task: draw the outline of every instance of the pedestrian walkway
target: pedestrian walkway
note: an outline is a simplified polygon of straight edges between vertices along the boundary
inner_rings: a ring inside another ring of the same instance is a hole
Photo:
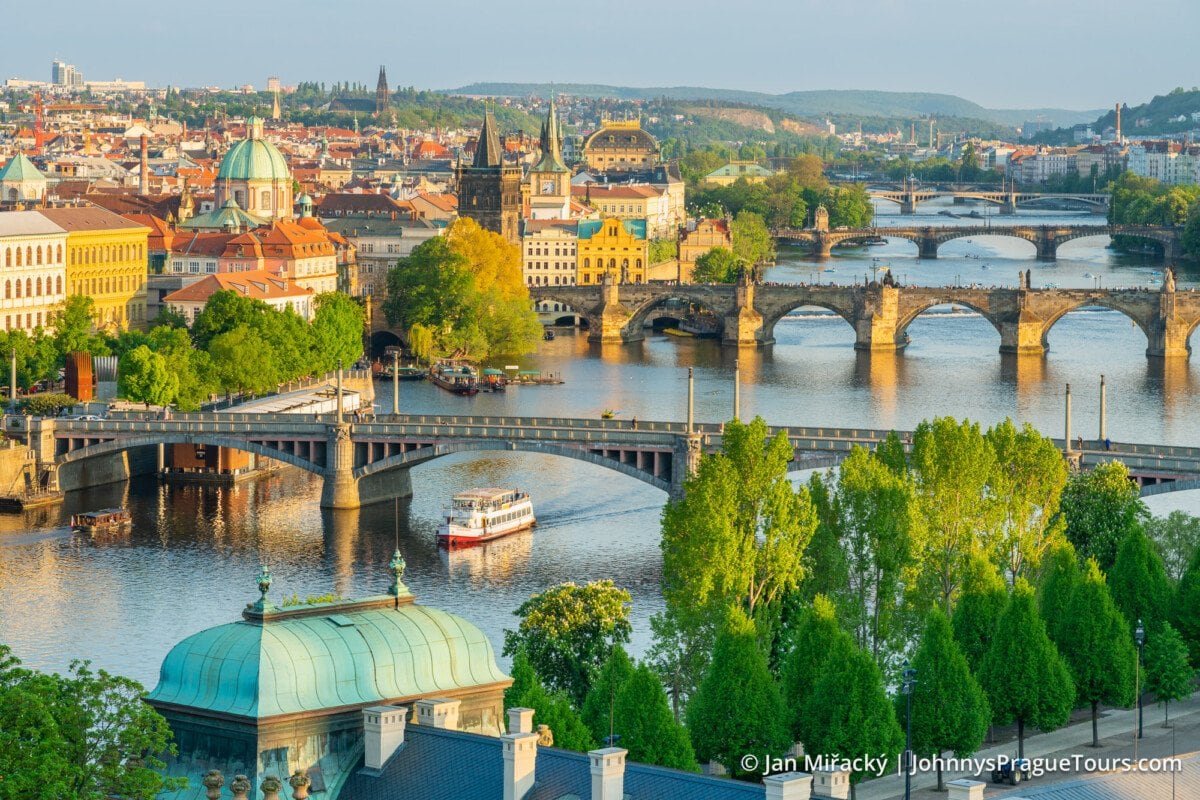
[[[1134,727],[1137,713],[1136,709],[1114,709],[1103,712],[1099,720],[1100,747],[1092,749],[1091,717],[1055,731],[1026,735],[1024,751],[1027,758],[1063,757],[1078,754],[1086,758],[1133,758]],[[1151,705],[1144,708],[1143,738],[1138,743],[1137,757],[1165,757],[1176,753],[1185,754],[1200,750],[1200,692],[1187,700],[1171,704],[1171,728],[1162,727],[1163,712],[1161,706]],[[856,793],[857,800],[901,800],[904,796],[904,776],[893,774],[859,784]],[[913,797],[939,797],[933,790],[936,785],[936,774],[918,773],[912,777]],[[974,758],[1016,757],[1016,740],[982,749]],[[1029,784],[1028,791],[1048,784],[1078,779],[1085,776],[1073,773],[1046,774]],[[1025,792],[1006,786],[988,784],[987,797],[1008,795],[1020,798]],[[975,776],[960,772],[943,774],[946,782],[959,778],[989,781],[990,775]]]

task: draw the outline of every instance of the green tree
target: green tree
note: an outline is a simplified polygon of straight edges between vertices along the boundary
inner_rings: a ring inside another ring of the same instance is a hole
[[[240,327],[250,328],[255,325],[258,318],[267,314],[271,309],[266,303],[246,296],[234,290],[222,290],[211,295],[203,308],[196,316],[191,329],[192,335],[198,347],[209,351],[212,340],[221,334],[230,332]]]
[[[152,351],[149,347],[143,344],[128,352],[120,359],[118,389],[121,396],[133,402],[141,402],[147,405],[166,406],[174,401],[178,393],[180,381],[179,375],[170,370],[166,357]]]
[[[636,667],[619,688],[615,697],[615,731],[620,737],[620,745],[628,750],[628,758],[632,761],[685,770],[696,770],[696,759],[686,730],[673,716],[661,683],[650,665],[643,664]]]
[[[1173,591],[1161,560],[1149,539],[1140,529],[1134,528],[1126,536],[1119,549],[1114,563],[1108,574],[1109,585],[1113,599],[1127,621],[1129,631],[1133,630],[1138,620],[1142,620],[1146,630],[1152,630],[1167,620]]]
[[[1155,545],[1170,579],[1175,582],[1179,581],[1196,552],[1200,549],[1200,518],[1177,510],[1172,512],[1166,517],[1152,517],[1145,523],[1145,531]]]
[[[1144,504],[1140,499],[1138,489],[1129,476],[1128,469],[1121,462],[1110,462],[1071,476],[1062,494],[1061,509],[1066,521],[1066,533],[1081,558],[1095,557],[1102,571],[1106,572],[1112,567],[1119,546],[1129,531],[1140,526],[1149,515]]]
[[[741,608],[731,607],[724,626],[715,640],[711,661],[704,678],[687,708],[686,723],[696,755],[701,762],[717,761],[736,777],[755,777],[741,767],[741,755],[748,753],[782,754],[790,745],[783,702],[768,666],[767,659],[759,644],[754,624]]]
[[[849,584],[848,567],[840,539],[841,529],[838,523],[840,517],[835,490],[836,480],[832,473],[826,479],[818,472],[814,472],[807,483],[818,524],[805,553],[805,575],[799,591],[792,594],[803,603],[811,603],[816,596],[822,594],[836,603],[843,600]]]
[[[947,750],[964,759],[977,751],[990,724],[990,711],[987,700],[952,634],[950,622],[940,610],[935,608],[930,612],[924,633],[910,664],[917,674],[912,699],[912,748],[915,755],[938,756]],[[906,712],[906,697],[901,693],[896,699],[897,717],[901,719]],[[939,761],[937,772],[937,791],[943,791],[942,769]]]
[[[734,254],[746,264],[752,266],[771,261],[775,258],[775,246],[774,241],[762,215],[744,210],[737,213],[730,226]]]
[[[1200,668],[1200,603],[1200,550],[1193,556],[1188,568],[1180,580],[1173,606],[1173,625],[1183,638],[1188,647],[1190,660],[1193,666]]]
[[[582,706],[589,686],[614,647],[628,642],[632,629],[629,621],[630,597],[628,592],[615,586],[611,580],[600,580],[581,586],[571,583],[561,584],[529,598],[513,613],[521,619],[517,631],[506,630],[503,653],[510,656],[521,650],[527,655],[534,669],[550,690],[561,691],[577,706]]]
[[[279,383],[279,369],[273,351],[259,333],[246,325],[240,325],[232,330],[219,334],[212,339],[208,351],[211,357],[217,381],[221,389],[227,393],[244,393],[259,394],[267,392]]]
[[[1154,694],[1158,702],[1164,703],[1164,727],[1169,727],[1169,703],[1189,698],[1195,689],[1196,672],[1189,664],[1187,646],[1178,632],[1168,623],[1164,623],[1152,632],[1146,642],[1144,652],[1146,689]]]
[[[175,402],[180,411],[195,411],[218,389],[211,357],[207,352],[194,347],[186,329],[167,326],[158,326],[151,329],[148,336],[148,347],[166,359],[169,370],[178,377],[179,384]]]
[[[1122,706],[1132,703],[1134,691],[1133,666],[1136,658],[1128,626],[1115,606],[1095,559],[1089,559],[1081,579],[1074,589],[1063,626],[1062,653],[1070,667],[1079,703],[1090,703],[1092,722],[1093,747],[1099,747],[1098,720],[1100,703]]]
[[[904,445],[896,431],[892,430],[878,446],[875,451],[876,456],[896,474],[901,475],[908,473],[908,457]]]
[[[66,675],[38,673],[21,668],[5,646],[0,646],[0,744],[0,798],[78,798],[82,800],[102,800],[116,796],[133,800],[152,800],[161,792],[182,788],[184,780],[164,777],[162,755],[175,752],[171,731],[165,720],[143,700],[144,690],[138,682],[102,671],[93,672],[88,662],[73,662]]]
[[[702,456],[697,473],[686,480],[683,498],[669,502],[663,512],[663,591],[668,607],[682,626],[694,629],[719,625],[730,605],[738,605],[752,616],[768,608],[797,588],[804,574],[803,553],[818,523],[807,489],[793,487],[786,474],[793,449],[783,434],[767,441],[767,426],[760,417],[747,424],[734,419],[725,426],[720,453]]]
[[[915,548],[925,594],[941,604],[948,615],[961,580],[966,558],[976,545],[976,531],[984,529],[992,509],[993,500],[985,490],[995,462],[994,450],[977,425],[944,417],[921,423],[914,432],[911,463],[925,519],[922,537]]]
[[[1059,648],[1063,647],[1073,594],[1076,587],[1082,579],[1082,573],[1074,547],[1068,542],[1062,542],[1052,549],[1043,565],[1038,593],[1039,608],[1050,638]]]
[[[810,606],[803,611],[791,637],[781,672],[781,687],[788,715],[790,730],[797,741],[808,742],[812,735],[805,712],[805,705],[819,679],[825,670],[825,664],[838,638],[849,636],[839,626],[836,609],[831,601],[823,595],[817,595]]]
[[[882,674],[871,655],[855,645],[849,637],[843,636],[836,640],[825,662],[823,671],[805,705],[809,738],[804,743],[807,752],[822,754],[836,754],[841,758],[853,759],[871,756],[887,756],[891,761],[904,745],[904,736],[897,722],[892,702],[884,690]],[[867,775],[863,772],[852,772],[851,777],[852,788]]]
[[[648,260],[650,265],[652,265],[670,261],[678,257],[678,248],[677,241],[672,238],[656,238],[650,240],[648,250]]]
[[[582,752],[586,752],[594,748],[596,744],[587,728],[564,693],[548,691],[542,684],[528,658],[521,650],[514,654],[512,672],[513,683],[505,692],[505,708],[530,708],[534,710],[534,725],[548,725],[553,736],[555,747]]]
[[[922,521],[914,486],[907,474],[897,474],[871,452],[856,446],[840,466],[837,493],[838,527],[847,565],[849,599],[845,616],[846,626],[860,647],[866,649],[881,666],[900,631],[896,620],[901,599],[902,571],[908,564],[912,542],[921,540],[920,528]]]
[[[319,294],[315,299],[316,311],[312,324],[318,362],[318,369],[324,371],[335,369],[339,363],[349,368],[363,356],[364,314],[362,306],[346,294],[339,292]]]
[[[989,494],[995,498],[996,512],[985,543],[998,563],[1006,563],[1011,581],[1019,576],[1026,565],[1036,568],[1047,549],[1064,535],[1056,519],[1061,495],[1067,481],[1067,468],[1061,453],[1052,440],[1044,436],[1027,423],[1019,429],[1008,419],[989,430],[985,436],[995,454],[993,469],[988,481]]]
[[[653,637],[653,642],[645,657],[654,668],[665,686],[676,719],[681,721],[687,702],[700,683],[707,667],[711,644],[715,635],[709,625],[696,623],[692,620],[685,624],[680,618],[680,614],[669,608],[651,617],[650,624]]]
[[[998,621],[1008,601],[1007,588],[1002,577],[992,562],[981,554],[974,554],[968,559],[961,592],[951,621],[955,640],[961,649],[973,674],[978,674],[995,633]]]
[[[1075,691],[1068,667],[1047,635],[1045,625],[1037,612],[1033,590],[1024,579],[1018,579],[997,625],[996,631],[978,677],[989,699],[995,723],[1000,725],[1016,720],[1018,731],[1018,755],[1023,758],[1025,727],[1028,723],[1044,731],[1057,729],[1068,722],[1075,695]]]
[[[622,646],[618,645],[612,648],[611,652],[590,685],[580,712],[581,717],[597,742],[604,742],[610,735],[615,724],[614,705],[617,692],[633,675],[635,666]]]
[[[732,283],[736,282],[741,271],[744,267],[744,263],[728,249],[723,247],[715,247],[696,259],[692,277],[693,282],[700,283]]]
[[[88,352],[94,355],[108,355],[108,350],[101,337],[95,333],[95,304],[91,297],[84,295],[72,295],[67,297],[61,310],[54,317],[55,341],[60,359],[70,352]]]

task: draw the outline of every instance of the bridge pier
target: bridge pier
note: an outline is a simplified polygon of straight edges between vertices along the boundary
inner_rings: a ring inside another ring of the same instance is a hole
[[[863,303],[858,311],[855,323],[855,350],[874,352],[894,352],[903,348],[908,341],[900,323],[899,302],[899,287],[876,284],[866,291]]]
[[[999,215],[1004,216],[1011,216],[1017,214],[1017,206],[1015,196],[1010,195],[1008,199],[1003,203],[999,205]]]
[[[906,197],[900,204],[900,215],[916,215],[917,204],[915,200],[910,197]]]
[[[1195,321],[1180,319],[1177,313],[1175,283],[1173,270],[1168,269],[1159,298],[1158,314],[1147,327],[1148,344],[1146,353],[1149,358],[1187,358],[1190,354],[1189,336]]]
[[[1039,233],[1035,243],[1037,250],[1036,258],[1040,261],[1056,261],[1057,240],[1052,233],[1044,231]]]
[[[763,316],[754,308],[755,292],[755,285],[744,272],[735,288],[735,303],[734,310],[723,318],[723,344],[733,346],[757,346],[772,343],[763,339],[764,333]]]
[[[681,500],[685,493],[685,481],[697,473],[703,451],[703,440],[701,434],[695,433],[687,433],[676,437],[672,455],[671,478],[670,488],[668,493],[671,500]]]
[[[919,251],[919,258],[923,260],[926,259],[936,259],[938,250],[939,243],[937,239],[932,237],[924,237],[918,241]]]
[[[644,337],[641,331],[630,331],[626,329],[632,315],[628,308],[620,303],[619,284],[606,273],[601,280],[600,289],[601,299],[595,314],[589,319],[589,328],[588,341],[596,343],[616,343],[639,340]]]
[[[327,461],[320,505],[324,508],[339,509],[350,509],[359,508],[362,504],[357,480],[354,476],[354,445],[351,437],[352,425],[344,423],[328,426],[329,435],[327,441]]]
[[[1041,320],[1022,320],[1006,321],[1002,320],[999,325],[1001,336],[1000,352],[1025,356],[1042,356],[1046,354],[1045,333],[1045,326]]]

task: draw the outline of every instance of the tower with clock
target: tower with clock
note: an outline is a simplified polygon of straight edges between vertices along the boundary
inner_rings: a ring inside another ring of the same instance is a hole
[[[540,139],[541,157],[537,164],[532,167],[529,173],[530,187],[530,215],[532,219],[568,219],[570,215],[570,171],[563,162],[561,151],[561,137],[555,103],[551,98],[547,117],[542,126]]]

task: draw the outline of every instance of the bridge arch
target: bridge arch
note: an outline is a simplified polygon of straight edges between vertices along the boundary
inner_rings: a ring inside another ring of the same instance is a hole
[[[961,306],[968,308],[977,313],[990,324],[1003,338],[1003,331],[1000,323],[989,310],[978,304],[955,297],[953,298],[942,296],[924,300],[918,305],[906,310],[905,314],[899,319],[897,326],[897,339],[902,340],[909,326],[920,316],[931,309],[942,305]]]
[[[164,432],[120,437],[70,451],[57,457],[57,462],[60,466],[107,454],[120,452],[138,447],[172,444],[193,444],[214,447],[224,447],[252,453],[293,465],[317,475],[325,475],[324,467],[301,457],[255,442],[230,436]]]
[[[850,325],[852,332],[857,332],[856,323],[852,309],[841,307],[834,303],[809,297],[805,297],[786,304],[777,306],[762,314],[763,318],[761,341],[766,342],[771,342],[775,340],[774,331],[777,323],[793,311],[802,308],[809,307],[820,308],[832,312]]]
[[[603,467],[639,480],[668,493],[671,487],[670,476],[658,476],[638,467],[581,447],[537,441],[494,439],[480,439],[445,442],[411,450],[356,468],[353,475],[356,480],[397,468],[413,467],[441,457],[457,453],[472,452],[525,452],[554,455],[569,458]]]
[[[625,327],[628,332],[635,335],[642,330],[646,320],[653,311],[663,307],[673,300],[678,300],[688,304],[697,306],[708,311],[713,314],[723,327],[724,309],[715,305],[709,297],[686,291],[661,294],[634,308]]]
[[[1049,348],[1049,336],[1052,328],[1068,314],[1072,312],[1088,308],[1103,308],[1118,312],[1136,324],[1150,343],[1152,334],[1149,326],[1150,322],[1140,316],[1137,310],[1126,307],[1121,304],[1103,296],[1098,295],[1083,299],[1057,310],[1044,324],[1041,336],[1043,347]]]

